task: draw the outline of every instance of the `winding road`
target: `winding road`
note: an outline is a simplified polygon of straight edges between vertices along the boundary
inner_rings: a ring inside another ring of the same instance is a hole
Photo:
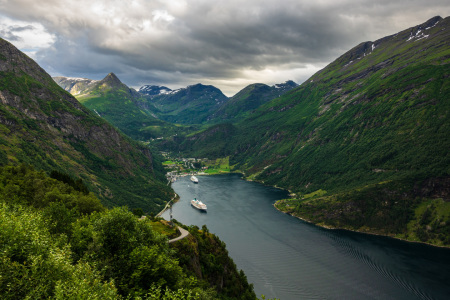
[[[189,232],[183,228],[179,227],[177,227],[178,231],[182,234],[179,237],[172,239],[168,241],[169,244],[175,242],[184,238],[188,236],[189,234]]]
[[[167,202],[163,210],[156,215],[156,217],[160,217],[168,208],[170,204],[170,202],[172,202],[177,196],[177,195],[175,192],[174,195],[171,200]]]

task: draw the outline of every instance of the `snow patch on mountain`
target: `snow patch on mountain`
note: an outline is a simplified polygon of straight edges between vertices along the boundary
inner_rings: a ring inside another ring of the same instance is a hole
[[[98,80],[93,80],[85,78],[73,77],[66,77],[65,76],[66,80],[77,81],[89,81],[91,83],[98,82]]]
[[[410,35],[410,37],[405,41],[407,42],[411,40],[417,41],[422,39],[427,38],[430,36],[423,33],[421,29],[419,29],[414,35],[412,31]]]
[[[438,20],[435,24],[424,29],[427,30],[428,30],[436,26],[439,22]]]
[[[414,28],[411,32],[409,38],[405,41],[407,42],[412,40],[417,41],[427,38],[431,35],[427,34],[426,35],[424,31],[426,31],[436,26],[439,22],[440,21],[435,18],[431,19],[437,20],[432,24],[426,24],[430,26],[428,26],[425,28],[424,28],[421,26],[418,27],[416,32],[414,34]],[[427,25],[422,24],[425,26]]]
[[[298,86],[298,84],[291,80],[287,80],[286,82],[278,84],[273,85],[272,88],[285,90],[289,90],[297,86]]]
[[[148,85],[143,85],[139,90],[139,92],[146,95],[155,96],[163,94],[169,94],[173,91],[171,89],[164,86]]]

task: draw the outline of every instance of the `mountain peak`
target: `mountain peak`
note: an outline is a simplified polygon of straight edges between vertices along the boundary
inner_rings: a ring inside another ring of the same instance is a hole
[[[443,18],[439,16],[436,16],[432,18],[427,21],[420,26],[422,26],[426,28],[430,27],[435,26],[438,22],[443,20]]]
[[[113,87],[116,86],[121,85],[122,83],[118,77],[112,72],[111,71],[101,82],[101,84],[106,84]]]

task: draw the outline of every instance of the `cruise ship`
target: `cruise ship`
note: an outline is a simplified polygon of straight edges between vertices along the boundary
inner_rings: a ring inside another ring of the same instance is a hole
[[[193,183],[198,183],[198,178],[196,176],[192,175],[191,178],[190,178]]]
[[[202,211],[207,211],[207,207],[204,203],[199,200],[198,201],[195,197],[192,201],[191,199],[191,205],[198,209]]]

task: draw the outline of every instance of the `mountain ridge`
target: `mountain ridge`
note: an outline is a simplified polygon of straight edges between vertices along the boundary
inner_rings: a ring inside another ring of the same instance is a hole
[[[172,92],[172,89],[168,88],[164,86],[150,85],[144,85],[139,88],[138,92],[149,96],[156,96],[162,94],[166,94]]]
[[[64,172],[83,179],[90,189],[107,205],[128,205],[132,208],[140,207],[148,211],[158,211],[158,206],[171,199],[171,191],[166,185],[162,167],[148,148],[141,146],[122,134],[102,119],[79,103],[75,98],[58,86],[46,72],[32,60],[7,41],[0,39],[0,58],[2,62],[0,69],[0,159],[2,163],[27,163],[33,165],[38,169],[49,172],[53,170]]]
[[[236,121],[243,118],[259,107],[263,104],[280,96],[288,92],[298,86],[295,82],[289,80],[283,83],[270,86],[260,83],[256,83],[246,86],[215,111],[207,120],[210,122]]]

